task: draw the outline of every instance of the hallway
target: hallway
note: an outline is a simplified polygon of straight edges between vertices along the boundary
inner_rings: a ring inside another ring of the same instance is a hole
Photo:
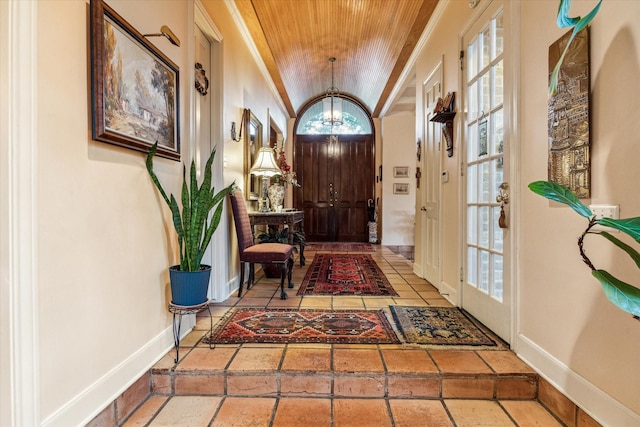
[[[90,425],[157,426],[398,426],[593,426],[597,425],[502,345],[497,349],[439,348],[408,344],[349,345],[345,344],[263,344],[217,345],[212,349],[200,341],[209,332],[210,320],[207,311],[199,314],[195,329],[180,342],[180,363],[174,364],[175,350],[171,351],[152,368],[151,378],[144,376],[129,389],[148,394],[149,382],[152,392],[138,408],[126,408],[136,397],[125,394],[114,404],[114,423],[98,416]],[[235,295],[223,302],[211,305],[214,327],[232,307],[371,309],[388,309],[389,304],[449,306],[433,286],[413,274],[411,262],[387,249],[373,245],[372,256],[399,295],[395,297],[295,296],[315,253],[306,250],[306,267],[295,266],[293,276],[295,288],[289,290],[288,300],[279,300],[278,279],[265,279],[259,272],[256,285],[239,299]],[[560,421],[550,410],[562,417],[570,416],[571,420]]]

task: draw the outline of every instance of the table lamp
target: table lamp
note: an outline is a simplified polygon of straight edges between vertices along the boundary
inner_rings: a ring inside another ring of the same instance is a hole
[[[256,160],[250,170],[250,174],[262,177],[263,190],[262,203],[262,212],[268,212],[269,210],[267,203],[268,196],[267,189],[267,184],[268,178],[282,173],[275,160],[273,148],[268,147],[261,147]]]

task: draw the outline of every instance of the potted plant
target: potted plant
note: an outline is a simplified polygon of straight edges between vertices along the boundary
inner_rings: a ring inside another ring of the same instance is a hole
[[[267,231],[256,236],[259,243],[280,243],[289,244],[289,228],[283,228],[281,229],[277,226],[269,225]],[[298,253],[298,249],[297,246],[300,246],[301,252],[306,244],[305,234],[297,230],[292,232],[293,240],[293,249],[294,253]],[[266,277],[271,278],[275,278],[280,277],[281,271],[277,265],[271,264],[261,264]]]
[[[152,147],[146,158],[146,166],[150,177],[171,210],[174,228],[177,234],[180,253],[180,264],[169,267],[172,298],[171,302],[175,305],[184,306],[193,306],[201,304],[207,301],[207,292],[211,270],[210,266],[201,264],[202,258],[221,219],[224,204],[220,202],[230,193],[234,183],[215,194],[212,184],[212,166],[216,151],[215,148],[211,153],[204,169],[204,176],[200,187],[198,187],[195,162],[191,162],[189,183],[187,183],[186,166],[183,164],[183,178],[181,200],[182,208],[172,193],[169,199],[153,170],[153,158],[157,149],[157,142]],[[209,214],[214,211],[210,220]]]

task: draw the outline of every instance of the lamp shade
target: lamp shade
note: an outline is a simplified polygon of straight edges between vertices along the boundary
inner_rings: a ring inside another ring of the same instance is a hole
[[[270,177],[276,175],[278,175],[282,173],[280,169],[276,163],[274,155],[274,150],[269,147],[261,147],[258,153],[258,156],[250,170],[250,173],[257,176],[261,176]]]

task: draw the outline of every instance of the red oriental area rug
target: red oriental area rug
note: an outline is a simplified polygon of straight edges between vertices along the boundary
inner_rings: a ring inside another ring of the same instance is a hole
[[[351,295],[374,296],[394,296],[398,295],[376,263],[369,254],[316,254],[296,295]]]
[[[379,344],[396,344],[400,342],[383,310],[367,310],[277,309],[242,308],[231,310],[230,314],[217,326],[209,337],[205,337],[204,342],[214,344],[267,343],[280,343]]]
[[[328,243],[322,242],[313,242],[307,244],[306,249],[308,251],[342,252],[373,252],[374,248],[371,244],[365,243],[351,243],[329,242]]]

